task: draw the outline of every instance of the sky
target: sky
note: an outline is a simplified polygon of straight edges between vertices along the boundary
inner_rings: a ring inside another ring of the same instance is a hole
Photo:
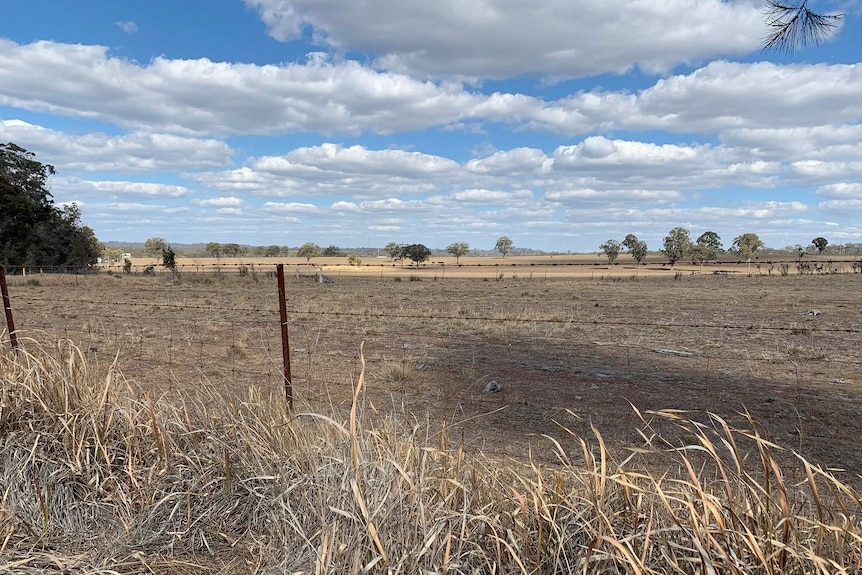
[[[825,43],[785,54],[759,50],[767,32],[761,1],[749,0],[178,0],[167,2],[145,0],[32,0],[4,3],[0,23],[0,141],[17,143],[57,169],[50,188],[57,204],[79,203],[83,220],[102,241],[139,241],[158,236],[175,243],[209,242],[296,246],[311,241],[323,246],[368,247],[420,242],[434,249],[465,241],[474,249],[492,249],[498,237],[509,236],[517,247],[560,252],[597,252],[601,243],[633,233],[657,250],[670,229],[682,225],[695,237],[708,230],[718,232],[726,248],[742,233],[756,232],[768,247],[807,244],[820,235],[833,244],[862,241],[862,0],[808,0],[814,10],[847,15]]]

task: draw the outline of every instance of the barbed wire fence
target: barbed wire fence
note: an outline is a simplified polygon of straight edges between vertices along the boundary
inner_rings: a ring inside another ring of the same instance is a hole
[[[277,391],[285,380],[279,302],[285,301],[291,365],[288,377],[299,400],[312,405],[348,403],[360,371],[360,349],[366,364],[366,391],[378,405],[395,402],[444,410],[463,420],[511,405],[528,407],[538,417],[550,418],[612,385],[617,386],[616,401],[628,393],[642,393],[651,386],[676,389],[676,400],[686,399],[696,408],[708,409],[714,401],[743,393],[757,393],[758,387],[783,390],[788,411],[827,401],[849,412],[862,412],[862,396],[839,386],[830,394],[822,391],[839,373],[858,373],[862,357],[853,353],[830,356],[818,349],[776,349],[764,344],[739,353],[745,341],[798,336],[829,338],[845,349],[854,349],[862,332],[858,323],[816,324],[811,316],[795,322],[700,320],[676,313],[661,321],[613,316],[573,304],[570,308],[536,311],[507,302],[450,302],[434,311],[409,300],[369,305],[360,292],[337,303],[327,301],[326,278],[306,267],[289,274],[286,298],[277,293],[275,266],[231,267],[231,276],[219,277],[225,270],[185,269],[180,283],[163,270],[153,278],[132,274],[139,282],[128,287],[123,273],[98,274],[98,284],[88,274],[32,274],[16,278],[20,285],[3,305],[16,322],[2,333],[2,345],[9,346],[14,335],[22,347],[70,342],[94,365],[117,365],[126,379],[161,395],[200,384],[239,392],[253,386]],[[492,379],[501,382],[503,393],[485,393]],[[808,441],[853,441],[815,436]],[[852,297],[836,305],[852,307],[858,303]],[[727,338],[741,341],[740,345],[721,345]],[[594,405],[593,419],[601,418],[600,405]]]

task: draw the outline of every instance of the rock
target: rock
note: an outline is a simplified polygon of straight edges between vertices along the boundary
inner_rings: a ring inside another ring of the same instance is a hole
[[[821,314],[821,312],[820,311],[816,309],[811,309],[813,310],[808,311],[806,315],[813,316],[820,316]]]
[[[412,344],[408,343],[403,343],[401,347],[403,349],[408,350],[413,348]]]
[[[503,387],[500,383],[495,380],[492,380],[486,384],[483,390],[484,393],[498,393],[502,391]]]

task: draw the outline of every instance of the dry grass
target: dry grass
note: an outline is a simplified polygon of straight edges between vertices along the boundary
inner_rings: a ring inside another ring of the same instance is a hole
[[[540,464],[531,456],[518,460],[491,459],[468,451],[438,421],[417,422],[407,415],[377,416],[364,396],[364,360],[349,411],[287,413],[279,396],[267,396],[254,387],[239,397],[212,387],[182,388],[169,396],[152,397],[124,381],[117,366],[105,369],[92,365],[71,342],[48,350],[29,340],[26,353],[0,355],[0,573],[462,573],[858,573],[862,565],[862,507],[857,492],[800,457],[792,470],[782,466],[775,454],[782,449],[763,438],[754,422],[736,429],[717,415],[700,424],[675,411],[637,413],[643,440],[624,461],[615,461],[597,429],[590,438],[576,436],[561,419],[557,438],[545,437],[538,447],[555,452],[557,464]],[[659,421],[677,426],[687,444],[666,442],[653,428]],[[785,479],[797,475],[805,479],[794,485]]]

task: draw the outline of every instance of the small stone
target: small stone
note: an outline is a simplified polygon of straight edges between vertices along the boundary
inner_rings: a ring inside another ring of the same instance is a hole
[[[485,393],[497,393],[502,391],[503,387],[500,383],[495,380],[492,380],[486,384],[483,391]]]
[[[401,348],[404,349],[408,350],[413,348],[412,344],[408,343],[403,343],[405,344],[402,344]]]

